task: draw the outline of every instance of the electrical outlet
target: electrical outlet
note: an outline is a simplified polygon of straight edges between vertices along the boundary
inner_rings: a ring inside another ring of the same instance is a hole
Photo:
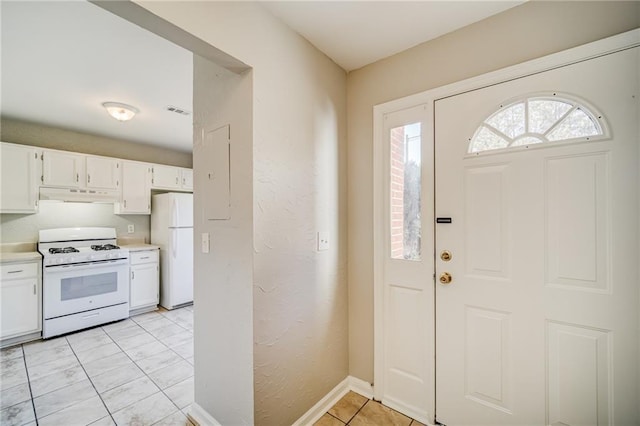
[[[131,234],[135,232],[135,229],[134,224],[129,224],[127,228],[128,233]]]
[[[324,251],[329,249],[329,236],[327,231],[318,231],[317,236],[317,250],[320,251]]]

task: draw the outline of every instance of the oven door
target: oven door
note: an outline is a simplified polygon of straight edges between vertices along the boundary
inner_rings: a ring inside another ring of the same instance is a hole
[[[43,310],[44,318],[48,319],[104,307],[128,302],[129,292],[128,268],[128,259],[122,259],[86,264],[55,266],[45,267],[43,278]]]

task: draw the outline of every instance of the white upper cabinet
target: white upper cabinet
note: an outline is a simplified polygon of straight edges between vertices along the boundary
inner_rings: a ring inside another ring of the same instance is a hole
[[[86,188],[105,189],[118,189],[120,181],[120,161],[113,158],[93,156],[86,156]]]
[[[122,193],[120,201],[114,205],[114,210],[115,214],[150,214],[151,194],[151,164],[142,163],[130,161],[122,161]]]
[[[183,190],[187,190],[192,191],[193,189],[193,169],[183,168],[181,170],[181,187]]]
[[[94,156],[64,151],[44,150],[42,158],[43,175],[42,185],[48,187],[77,188],[82,188],[116,190],[120,187],[120,160],[114,158]]]
[[[42,158],[43,175],[42,176],[42,185],[50,187],[54,187],[75,188],[84,187],[85,171],[85,155],[64,151],[44,150]]]
[[[152,170],[153,172],[152,185],[152,189],[181,189],[181,179],[180,168],[171,166],[158,165],[154,165]]]
[[[0,146],[0,213],[33,213],[37,212],[38,192],[40,173],[39,150],[28,146],[3,143]]]

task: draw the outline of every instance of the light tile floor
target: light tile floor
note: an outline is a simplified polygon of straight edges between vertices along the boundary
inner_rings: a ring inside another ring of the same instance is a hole
[[[374,426],[424,426],[423,424],[379,403],[354,392],[350,391],[327,412],[314,426],[342,426],[346,425],[361,426],[369,425]]]
[[[170,311],[162,310],[138,315],[125,320],[47,340],[24,344],[0,351],[0,425],[81,426],[135,425],[139,426],[160,425],[191,425],[185,414],[193,400],[193,312],[191,306]]]

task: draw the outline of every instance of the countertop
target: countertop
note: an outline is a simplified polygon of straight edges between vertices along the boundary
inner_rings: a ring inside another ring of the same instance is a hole
[[[36,243],[6,243],[4,244],[0,244],[0,262],[7,262],[26,261],[41,260],[42,258],[41,254],[36,251]]]
[[[126,249],[130,252],[142,251],[149,250],[159,249],[160,247],[156,245],[150,244],[127,244],[125,245],[120,245],[121,249]]]
[[[0,252],[0,262],[4,263],[6,262],[27,261],[40,260],[43,258],[39,252]]]

